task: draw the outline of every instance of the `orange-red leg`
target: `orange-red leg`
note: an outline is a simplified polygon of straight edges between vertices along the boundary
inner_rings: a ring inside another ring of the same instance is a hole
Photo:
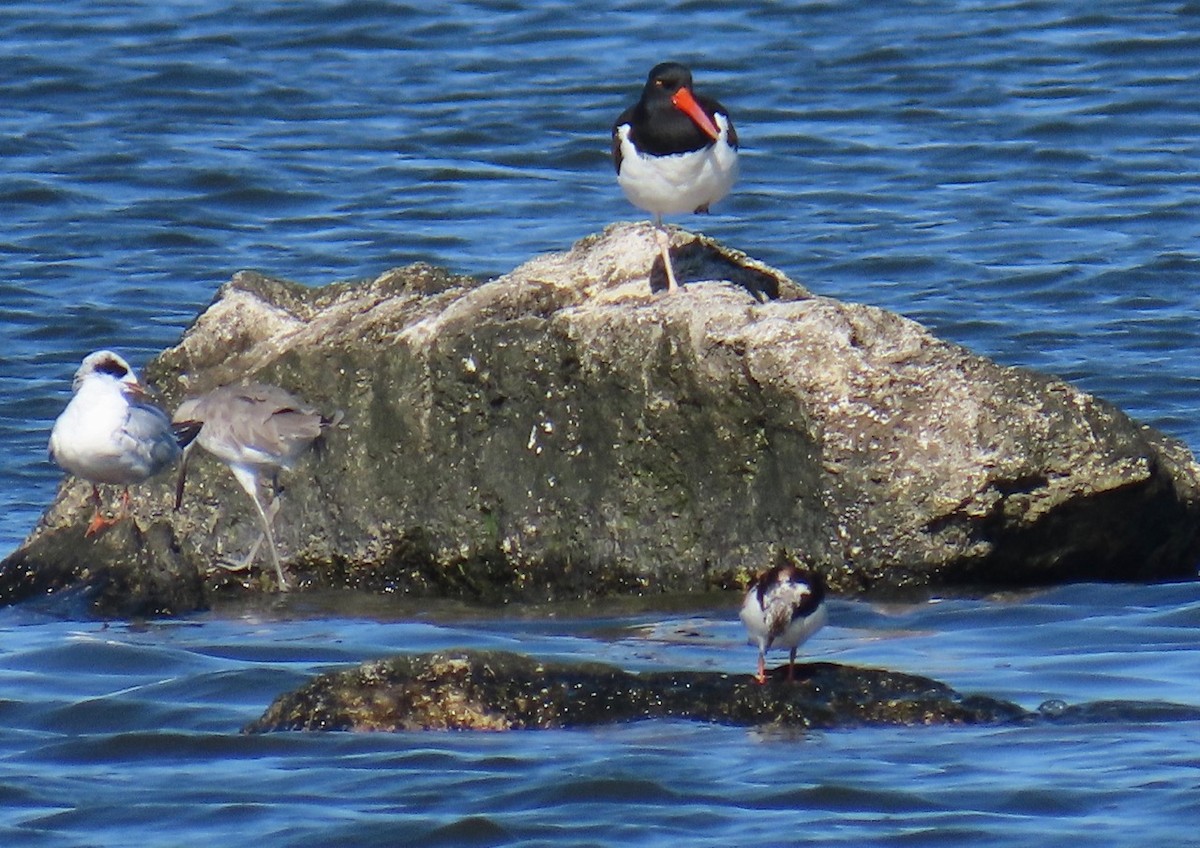
[[[102,515],[102,502],[100,492],[98,486],[93,484],[92,498],[94,505],[94,514],[85,532],[85,537],[90,537],[97,534],[111,525],[111,521]]]
[[[91,537],[100,533],[129,516],[130,512],[129,508],[130,498],[128,487],[124,489],[120,500],[121,506],[116,516],[110,519],[102,516],[102,503],[98,486],[93,484],[93,499],[95,506],[94,514],[85,532],[85,537]]]
[[[763,686],[767,681],[764,653],[760,651],[758,658],[757,671],[755,678],[756,682]]]

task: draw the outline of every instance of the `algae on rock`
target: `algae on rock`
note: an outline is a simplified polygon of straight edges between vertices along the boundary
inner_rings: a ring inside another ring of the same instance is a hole
[[[801,664],[795,683],[785,682],[781,666],[765,686],[757,683],[751,675],[680,671],[630,673],[606,664],[551,662],[500,651],[452,651],[392,658],[318,676],[294,692],[284,694],[246,728],[247,732],[294,730],[391,731],[410,730],[504,730],[578,727],[654,718],[682,718],[736,725],[772,724],[786,727],[827,728],[864,725],[965,724],[1013,721],[1027,716],[1016,704],[980,696],[965,697],[941,683],[914,675],[826,663]]]

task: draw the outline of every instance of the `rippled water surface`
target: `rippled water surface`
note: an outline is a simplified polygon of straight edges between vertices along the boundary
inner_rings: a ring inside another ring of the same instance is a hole
[[[266,844],[450,845],[523,843],[552,845],[941,844],[1029,845],[1078,834],[1097,835],[1093,844],[1191,844],[1200,807],[1200,724],[1153,720],[1011,727],[866,729],[801,733],[655,721],[599,729],[491,734],[238,734],[278,692],[297,687],[315,672],[393,653],[467,646],[521,651],[548,658],[599,659],[633,669],[684,667],[749,673],[755,657],[725,605],[680,612],[580,618],[428,616],[394,601],[378,601],[347,619],[336,596],[292,599],[271,611],[219,613],[139,626],[65,621],[31,608],[0,612],[4,651],[0,656],[0,840],[5,844]],[[1033,709],[1050,698],[1074,703],[1132,697],[1194,703],[1200,660],[1195,644],[1200,608],[1191,585],[1138,588],[1079,586],[1007,599],[945,601],[886,608],[835,601],[830,625],[809,644],[821,658],[934,675],[966,691],[986,691]]]
[[[423,4],[367,2],[84,4],[4,3],[0,22],[0,548],[14,548],[52,497],[59,474],[45,459],[45,441],[81,356],[102,345],[121,349],[139,366],[172,342],[233,272],[248,267],[311,284],[368,276],[417,259],[488,277],[636,213],[619,194],[608,157],[608,129],[655,61],[681,58],[732,111],[743,142],[741,183],[710,217],[678,220],[774,264],[818,293],[889,307],[997,360],[1058,374],[1199,447],[1200,163],[1200,4],[1044,2],[627,2],[609,7],[548,1]],[[357,606],[296,598],[275,610],[231,611],[139,626],[70,620],[70,602],[0,612],[0,845],[365,844],[1037,844],[1076,835],[1098,844],[1197,844],[1200,731],[1193,722],[852,731],[793,736],[657,721],[595,731],[504,735],[238,735],[239,727],[314,671],[405,650],[464,645],[610,660],[634,669],[671,665],[744,671],[754,662],[727,602],[681,614],[431,616],[392,601]],[[1196,591],[1180,587],[1070,587],[1039,595],[883,609],[842,600],[810,650],[823,658],[914,671],[1035,707],[1044,700],[1155,699],[1200,705]]]

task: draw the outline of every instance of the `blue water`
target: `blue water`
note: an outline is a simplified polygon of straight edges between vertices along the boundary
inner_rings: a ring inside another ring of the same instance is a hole
[[[422,260],[486,278],[635,214],[614,184],[606,133],[655,61],[681,58],[732,111],[743,143],[741,183],[710,217],[678,220],[781,268],[816,292],[897,310],[984,355],[1063,376],[1199,448],[1200,364],[1200,4],[1047,2],[627,2],[608,8],[544,0],[430,4],[183,1],[134,4],[65,2],[0,6],[0,552],[15,548],[53,496],[59,475],[45,459],[46,436],[83,354],[107,345],[140,365],[171,343],[235,270],[250,268],[316,285]],[[968,729],[861,730],[796,736],[661,721],[594,731],[512,735],[242,736],[236,732],[275,696],[317,671],[399,651],[463,645],[609,660],[633,668],[673,665],[743,671],[754,662],[727,604],[571,615],[421,612],[399,602],[296,598],[259,610],[227,610],[145,626],[72,620],[70,602],[0,613],[0,845],[368,844],[667,844],[1030,845],[1083,834],[1092,844],[1199,844],[1200,729],[1190,722]],[[1187,584],[1163,587],[1068,587],[1046,594],[886,608],[843,599],[810,651],[823,658],[914,671],[1035,707],[1044,700],[1155,699],[1200,705],[1197,591]]]

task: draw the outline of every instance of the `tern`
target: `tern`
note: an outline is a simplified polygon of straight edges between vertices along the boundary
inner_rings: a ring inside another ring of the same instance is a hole
[[[140,483],[174,465],[180,459],[181,447],[174,435],[168,415],[148,400],[145,390],[124,358],[111,350],[99,350],[85,357],[73,377],[73,397],[53,425],[48,447],[50,459],[70,474],[91,482],[95,512],[84,535],[91,536],[129,516],[129,486]],[[120,509],[113,519],[102,516],[101,484],[124,486]]]

